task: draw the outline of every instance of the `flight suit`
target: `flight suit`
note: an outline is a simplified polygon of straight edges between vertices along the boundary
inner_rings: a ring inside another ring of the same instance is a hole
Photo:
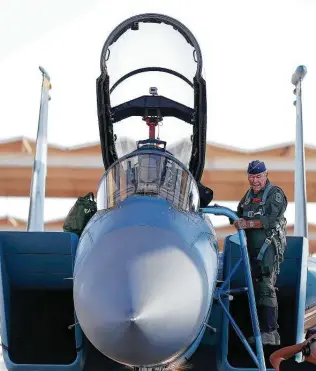
[[[285,234],[286,220],[283,216],[287,206],[287,199],[281,188],[274,186],[268,180],[265,186],[256,196],[250,188],[238,205],[237,211],[238,217],[247,220],[260,220],[263,228],[245,229],[249,257],[250,261],[260,327],[260,331],[269,333],[277,330],[278,326],[277,322],[278,318],[278,305],[275,287],[276,280],[280,270],[280,263],[284,260],[283,256],[286,245],[286,238]]]

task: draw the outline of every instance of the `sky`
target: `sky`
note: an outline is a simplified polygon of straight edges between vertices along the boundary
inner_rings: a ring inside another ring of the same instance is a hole
[[[207,83],[208,121],[207,141],[249,149],[295,141],[295,113],[293,89],[290,78],[299,64],[305,64],[308,71],[303,83],[303,110],[305,142],[316,146],[316,138],[314,124],[316,112],[312,102],[316,94],[316,55],[315,46],[316,24],[315,20],[316,2],[312,0],[275,0],[255,1],[251,0],[195,1],[162,0],[158,2],[138,0],[0,0],[0,129],[0,140],[18,136],[36,137],[40,95],[41,75],[37,66],[42,65],[51,76],[52,88],[49,106],[48,139],[50,143],[66,146],[99,141],[96,107],[95,81],[100,73],[99,63],[101,50],[108,35],[118,23],[135,14],[150,12],[162,13],[177,18],[191,30],[199,42],[203,56],[203,73]],[[27,219],[28,199],[7,199],[0,196],[0,215],[8,214]],[[63,217],[73,203],[73,199],[58,201],[51,199],[46,202],[45,219]],[[308,220],[314,223],[314,218],[314,204],[308,206]],[[288,215],[290,220],[294,220],[294,206],[290,204]],[[141,53],[125,56],[126,63],[133,57],[142,57]],[[168,53],[161,53],[168,62]],[[236,207],[236,203],[221,203]]]

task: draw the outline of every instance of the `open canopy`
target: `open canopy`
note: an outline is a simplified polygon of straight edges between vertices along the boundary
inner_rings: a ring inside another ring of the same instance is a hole
[[[206,139],[206,89],[205,82],[201,75],[202,67],[202,55],[196,39],[186,27],[175,19],[159,14],[142,14],[128,19],[115,28],[106,41],[101,54],[101,74],[97,81],[98,112],[100,136],[104,165],[106,170],[119,158],[137,149],[137,141],[152,138],[167,142],[167,150],[187,167],[198,182],[201,178],[204,166]]]

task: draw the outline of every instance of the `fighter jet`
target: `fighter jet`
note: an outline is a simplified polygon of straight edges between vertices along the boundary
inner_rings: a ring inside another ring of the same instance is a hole
[[[261,341],[245,235],[242,230],[226,238],[224,252],[220,253],[214,228],[207,214],[224,215],[233,220],[237,218],[235,211],[216,205],[210,206],[213,196],[212,190],[200,183],[205,163],[207,120],[206,83],[202,75],[202,54],[197,40],[188,28],[174,18],[159,14],[142,14],[127,19],[115,28],[105,42],[101,55],[101,73],[96,83],[99,130],[104,170],[97,192],[97,211],[89,221],[79,238],[73,233],[41,231],[42,225],[33,222],[41,209],[35,201],[38,194],[43,194],[45,187],[39,158],[35,159],[31,198],[29,232],[0,232],[0,274],[1,334],[4,361],[8,370],[51,370],[92,371],[128,368],[136,370],[174,370],[192,367],[197,370],[267,369],[269,356],[274,349],[263,350]],[[316,260],[308,257],[308,241],[306,237],[288,237],[288,245],[278,281],[281,346],[303,340],[305,330],[316,325],[316,264]],[[256,338],[256,346],[250,346],[246,339],[254,333]],[[172,67],[177,61],[183,63],[177,71]],[[46,98],[49,84],[42,85]],[[43,109],[40,120],[46,117],[48,111]],[[44,70],[43,78],[46,82],[50,79]],[[38,142],[45,136],[38,134]]]

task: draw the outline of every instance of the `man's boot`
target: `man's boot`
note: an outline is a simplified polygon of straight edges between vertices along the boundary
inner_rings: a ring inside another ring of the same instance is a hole
[[[275,345],[280,345],[280,336],[277,330],[274,331],[275,341]]]
[[[261,328],[261,337],[263,345],[280,345],[280,336],[277,330],[278,326],[277,323],[278,311],[278,307],[262,306],[258,306],[257,308],[260,326]],[[255,342],[254,335],[247,339],[250,344],[254,344]]]
[[[280,343],[280,338],[276,330],[272,332],[265,332],[261,333],[262,344],[265,345],[279,345]],[[255,344],[255,340],[254,336],[252,336],[248,338],[249,345],[250,344]],[[276,337],[278,336],[278,338]],[[277,333],[277,336],[276,335]]]

